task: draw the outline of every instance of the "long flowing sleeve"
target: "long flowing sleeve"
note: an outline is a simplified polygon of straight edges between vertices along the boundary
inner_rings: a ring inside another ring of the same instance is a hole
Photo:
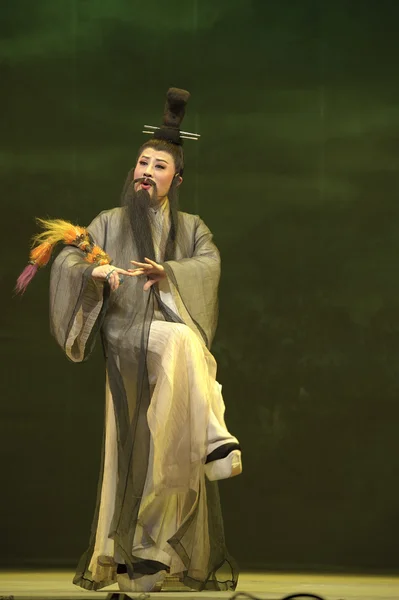
[[[69,359],[75,362],[81,362],[87,358],[93,346],[93,342],[100,323],[100,317],[104,311],[104,300],[107,290],[103,283],[92,279],[91,274],[96,265],[89,264],[84,258],[83,252],[76,248],[69,246],[63,249],[57,257],[52,266],[50,280],[50,329],[56,340],[65,352]],[[88,228],[96,244],[101,246],[104,242],[106,225],[106,213],[101,213]]]
[[[167,274],[169,284],[173,299],[183,320],[189,325],[193,322],[196,328],[202,336],[207,347],[210,347],[216,330],[218,314],[218,288],[220,277],[220,254],[213,241],[213,236],[209,229],[199,217],[195,217],[194,241],[192,257],[179,260],[168,261],[163,264]]]

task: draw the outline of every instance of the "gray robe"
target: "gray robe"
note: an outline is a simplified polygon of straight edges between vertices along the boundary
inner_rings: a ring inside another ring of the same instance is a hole
[[[169,288],[173,301],[170,305],[162,301],[158,286],[153,286],[150,292],[143,292],[143,277],[127,278],[117,291],[111,294],[108,285],[93,280],[90,275],[94,267],[85,262],[81,250],[68,246],[59,254],[52,267],[50,293],[51,329],[56,339],[71,360],[77,362],[83,361],[90,355],[97,333],[101,331],[109,385],[112,396],[118,443],[118,468],[114,512],[109,535],[114,541],[116,561],[126,563],[129,576],[134,577],[141,560],[132,555],[133,542],[147,473],[150,444],[147,416],[151,395],[148,379],[146,359],[151,323],[155,319],[184,323],[210,348],[217,322],[217,294],[220,272],[220,257],[209,230],[198,216],[180,213],[175,260],[164,262]],[[192,503],[193,509],[169,543],[180,557],[184,565],[183,578],[186,584],[197,589],[235,589],[237,578],[235,567],[226,550],[217,486],[208,482],[203,478],[197,495],[202,499]],[[116,208],[102,213],[92,222],[88,229],[95,242],[109,254],[116,266],[126,269],[131,267],[130,260],[140,260],[124,209]],[[89,548],[80,561],[74,582],[87,589],[98,589],[115,582],[115,565],[105,557],[102,576],[95,578],[89,568],[95,542],[100,500],[99,494],[93,522]],[[200,576],[191,567],[191,556],[198,537],[198,518],[204,519],[203,511],[197,509],[206,506],[206,517],[210,546],[205,573]],[[216,572],[227,564],[230,570],[227,577],[225,568],[220,582]],[[100,474],[99,491],[101,487],[103,466]]]

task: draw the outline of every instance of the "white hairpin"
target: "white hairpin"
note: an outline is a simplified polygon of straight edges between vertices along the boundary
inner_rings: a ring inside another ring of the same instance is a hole
[[[198,141],[199,137],[201,137],[200,134],[192,133],[191,132],[181,131],[181,135],[180,137],[184,139],[189,139],[193,140]],[[152,134],[157,130],[161,128],[159,127],[151,126],[147,125],[143,125],[145,129],[141,132],[147,134]]]

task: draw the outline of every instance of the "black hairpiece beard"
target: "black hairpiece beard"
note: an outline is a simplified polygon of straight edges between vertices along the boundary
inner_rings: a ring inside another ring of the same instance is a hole
[[[179,178],[175,177],[172,182],[171,186],[168,193],[169,206],[170,214],[170,223],[171,223],[165,251],[165,260],[174,260],[176,253],[176,248],[178,229],[178,216],[179,204],[178,189],[179,191],[178,183],[178,179]]]
[[[139,261],[143,262],[146,257],[155,261],[155,253],[152,235],[149,213],[149,208],[155,204],[150,195],[149,191],[143,189],[135,190],[133,181],[131,177],[132,173],[130,172],[122,193],[122,205],[125,207],[128,224],[133,237],[134,242],[138,251]],[[178,198],[177,177],[173,181],[168,194],[171,224],[166,246],[164,260],[173,260],[175,256],[176,243],[178,226]],[[155,184],[152,193],[156,199],[157,191]]]

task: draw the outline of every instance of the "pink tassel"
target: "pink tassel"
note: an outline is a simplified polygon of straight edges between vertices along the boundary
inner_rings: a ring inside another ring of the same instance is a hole
[[[35,264],[28,264],[22,272],[18,278],[15,288],[16,293],[23,295],[26,289],[36,274],[38,270],[38,266]]]

